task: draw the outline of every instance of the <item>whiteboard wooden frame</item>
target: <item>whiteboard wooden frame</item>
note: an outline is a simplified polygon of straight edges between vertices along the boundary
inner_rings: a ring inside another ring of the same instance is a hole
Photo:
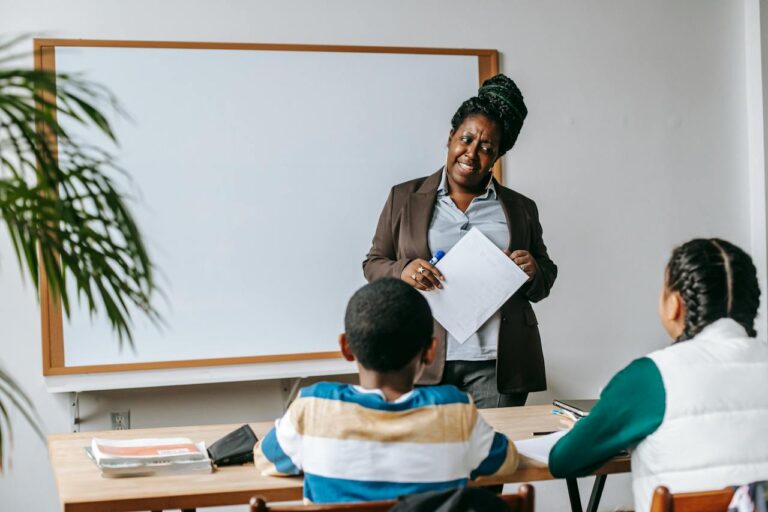
[[[280,363],[307,361],[318,361],[320,374],[327,374],[329,368],[338,368],[342,374],[349,372],[349,365],[342,361],[338,352],[317,352],[238,357],[77,366],[67,367],[65,361],[63,326],[63,313],[61,305],[51,294],[45,273],[41,266],[40,286],[43,375],[49,377],[88,374],[102,374],[108,372],[149,372],[154,374],[156,370],[228,366],[233,365],[262,365],[284,367]],[[337,52],[474,56],[478,59],[478,85],[498,72],[498,51],[490,49],[461,49],[363,46],[273,44],[192,42],[62,39],[34,39],[34,53],[35,69],[56,72],[55,51],[56,47],[160,48],[164,49],[245,50],[288,52]],[[501,182],[502,174],[500,161],[496,162],[492,173]],[[171,384],[189,383],[187,378],[171,379]],[[57,391],[71,390],[68,386],[53,385]],[[271,370],[260,378],[273,378]],[[232,380],[250,380],[232,376]],[[284,371],[278,371],[280,377],[286,376]],[[130,384],[120,387],[135,387]],[[306,376],[315,373],[308,371]]]

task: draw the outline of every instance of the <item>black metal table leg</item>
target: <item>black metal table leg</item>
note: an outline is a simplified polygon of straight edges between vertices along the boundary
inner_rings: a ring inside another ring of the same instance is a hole
[[[577,480],[576,478],[566,478],[568,493],[572,512],[581,512],[583,511]]]
[[[599,504],[603,490],[607,477],[604,473],[603,475],[597,475],[594,482],[592,491],[589,502],[587,507],[586,512],[597,512]]]

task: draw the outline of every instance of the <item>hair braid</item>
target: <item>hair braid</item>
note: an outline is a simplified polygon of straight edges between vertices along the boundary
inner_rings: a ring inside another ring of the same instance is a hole
[[[680,293],[685,310],[685,323],[683,331],[678,341],[686,340],[695,336],[711,323],[721,318],[731,318],[740,323],[750,336],[755,336],[754,321],[758,309],[760,292],[755,268],[749,255],[734,245],[719,239],[694,239],[675,249],[667,266],[667,285],[669,290]]]
[[[670,290],[680,292],[685,310],[685,321],[684,328],[679,340],[692,338],[706,326],[707,310],[711,309],[711,305],[707,300],[706,286],[702,281],[702,276],[696,271],[699,266],[694,258],[684,251],[680,251],[670,262],[669,269],[670,278],[669,283]]]
[[[493,122],[500,131],[500,138],[499,157],[505,153],[514,146],[528,111],[521,93],[515,82],[501,73],[483,82],[478,91],[478,95],[470,98],[461,105],[451,120],[451,125],[454,130],[462,124],[465,119],[473,115],[483,115]]]
[[[754,327],[754,320],[758,312],[760,300],[760,290],[757,281],[757,274],[756,269],[751,258],[738,248],[727,242],[717,240],[722,246],[729,259],[732,278],[732,298],[733,304],[729,316],[744,326],[750,336],[754,337],[757,333]],[[743,283],[748,283],[754,280],[754,286],[744,286]]]

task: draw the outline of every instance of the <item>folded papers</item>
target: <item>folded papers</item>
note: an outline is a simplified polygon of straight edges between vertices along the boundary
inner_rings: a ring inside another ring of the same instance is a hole
[[[126,440],[120,440],[93,438],[90,447],[86,447],[86,452],[94,461],[104,477],[142,476],[173,473],[212,472],[211,460],[203,442],[194,443],[189,438],[153,438]]]

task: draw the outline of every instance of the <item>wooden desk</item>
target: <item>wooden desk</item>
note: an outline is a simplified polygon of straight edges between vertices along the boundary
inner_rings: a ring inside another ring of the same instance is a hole
[[[116,439],[159,437],[188,437],[195,441],[204,441],[208,445],[241,425],[222,425],[53,434],[48,437],[49,451],[63,512],[127,511],[179,509],[240,504],[246,504],[252,495],[259,494],[270,500],[289,500],[302,499],[302,478],[263,477],[250,465],[222,468],[210,474],[187,474],[113,479],[101,477],[98,468],[85,454],[84,447],[89,446],[92,437],[106,437]],[[482,415],[496,430],[506,434],[512,440],[531,438],[534,431],[556,430],[560,423],[551,413],[551,406],[527,406],[525,407],[482,410]],[[553,479],[545,465],[523,457],[519,467],[512,477],[502,480],[507,483]],[[629,472],[629,458],[613,459],[596,473],[603,474]],[[255,432],[261,439],[272,426],[273,422],[250,423]],[[482,483],[501,483],[502,479],[487,479]]]

